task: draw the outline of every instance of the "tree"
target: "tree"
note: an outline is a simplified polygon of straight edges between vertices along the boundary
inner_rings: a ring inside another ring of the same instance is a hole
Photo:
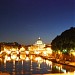
[[[55,36],[55,40],[54,38],[51,43],[52,47],[53,50],[57,51],[58,50],[62,51],[62,52],[66,50],[67,53],[71,51],[70,50],[75,48],[75,27],[71,27],[70,29],[66,30],[65,31],[61,33],[62,34],[56,37]]]

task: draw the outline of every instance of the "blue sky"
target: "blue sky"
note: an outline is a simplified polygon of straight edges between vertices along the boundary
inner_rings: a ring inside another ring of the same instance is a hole
[[[61,34],[64,31],[70,28],[71,27],[75,27],[75,1],[73,0],[11,0],[13,1],[9,0],[0,0],[0,42],[13,42],[15,41],[22,44],[31,44],[35,43],[35,42],[39,36],[40,36],[45,43],[51,43],[51,42],[56,36]]]

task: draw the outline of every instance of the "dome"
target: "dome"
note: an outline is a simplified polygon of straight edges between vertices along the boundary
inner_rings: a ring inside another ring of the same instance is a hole
[[[43,44],[43,43],[40,37],[39,37],[36,43],[37,44]]]

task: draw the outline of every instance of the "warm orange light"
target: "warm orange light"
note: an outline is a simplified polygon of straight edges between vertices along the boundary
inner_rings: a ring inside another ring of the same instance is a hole
[[[11,54],[11,51],[6,50],[8,51],[5,53],[10,54]]]
[[[35,59],[36,61],[41,60],[41,57],[36,57]]]
[[[35,51],[35,54],[39,54],[40,52],[39,51]]]
[[[52,54],[52,50],[49,46],[48,48],[46,48],[48,54]]]
[[[25,48],[23,46],[21,49],[20,47],[20,52],[23,51],[25,51]]]
[[[25,60],[25,58],[26,56],[22,54],[20,55],[20,59]]]
[[[16,51],[17,49],[16,48],[12,48],[11,51]]]
[[[7,50],[4,46],[4,50],[6,53]]]
[[[73,52],[72,53],[75,57],[75,52]]]
[[[19,58],[19,57],[17,57],[16,59],[18,62]]]
[[[30,58],[32,61],[33,56],[31,54]]]
[[[29,56],[28,58],[27,56],[25,60],[28,61],[29,60]]]
[[[47,65],[51,66],[52,64],[52,62],[48,60],[45,61]]]
[[[19,51],[16,51],[17,54],[19,54]]]
[[[9,57],[8,56],[7,61],[10,61],[12,59]]]
[[[43,56],[48,56],[48,55],[47,51],[44,51],[43,54]]]
[[[11,59],[15,60],[17,57],[16,55],[11,55]]]
[[[2,54],[2,50],[0,53],[1,54]]]
[[[28,56],[29,52],[30,51],[25,51]]]

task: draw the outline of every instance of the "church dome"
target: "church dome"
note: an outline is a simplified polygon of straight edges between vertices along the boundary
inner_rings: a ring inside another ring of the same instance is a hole
[[[37,44],[39,44],[37,45],[43,44],[43,43],[40,37],[39,37],[36,43]]]

